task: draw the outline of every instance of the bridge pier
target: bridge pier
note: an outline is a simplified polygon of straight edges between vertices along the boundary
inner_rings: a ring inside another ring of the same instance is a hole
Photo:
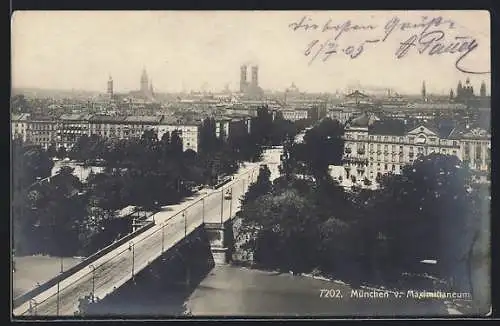
[[[204,228],[208,238],[214,262],[217,265],[223,265],[227,264],[230,260],[232,255],[233,239],[232,230],[232,221],[228,221],[225,223],[205,223]]]

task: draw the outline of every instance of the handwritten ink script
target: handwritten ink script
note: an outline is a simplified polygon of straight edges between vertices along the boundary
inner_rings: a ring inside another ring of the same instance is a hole
[[[455,68],[462,72],[472,74],[486,74],[490,71],[476,71],[466,66],[464,60],[478,48],[479,44],[477,39],[470,35],[451,36],[452,29],[456,31],[457,23],[439,16],[435,17],[422,16],[420,22],[407,22],[396,16],[391,18],[381,25],[371,24],[356,24],[349,19],[340,23],[335,23],[330,19],[321,24],[317,24],[307,15],[298,20],[289,24],[288,27],[294,32],[314,32],[314,35],[325,35],[326,40],[314,39],[307,44],[304,51],[304,55],[310,58],[309,65],[318,60],[325,62],[335,55],[344,55],[351,59],[356,59],[379,44],[384,43],[398,35],[400,40],[394,53],[395,59],[402,59],[412,52],[422,55],[435,56],[447,54],[456,54]],[[362,41],[358,41],[351,44],[346,43],[347,35],[352,33],[358,33],[371,36]]]

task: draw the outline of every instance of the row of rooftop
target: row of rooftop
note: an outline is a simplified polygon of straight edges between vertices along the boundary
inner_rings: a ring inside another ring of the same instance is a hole
[[[85,121],[98,123],[127,124],[141,123],[144,124],[162,124],[195,125],[200,124],[206,116],[200,115],[129,115],[113,115],[93,114],[81,113],[63,114],[57,117],[46,115],[36,115],[25,113],[20,114],[12,114],[11,121],[51,121],[74,122],[81,122]],[[229,120],[245,118],[246,116],[239,114],[235,114],[231,115],[216,115],[215,117],[220,120]]]
[[[456,139],[472,137],[486,138],[491,137],[490,131],[465,123],[461,123],[451,119],[432,119],[424,121],[420,119],[406,119],[378,118],[375,114],[368,112],[352,118],[346,124],[347,129],[365,128],[371,134],[395,136],[403,136],[410,131],[422,126],[433,132],[443,139]]]

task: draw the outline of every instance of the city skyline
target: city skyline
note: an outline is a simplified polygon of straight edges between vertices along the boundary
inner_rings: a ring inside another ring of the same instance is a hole
[[[141,72],[144,67],[154,82],[155,91],[162,93],[196,90],[224,90],[227,84],[233,92],[239,89],[239,68],[242,64],[259,65],[259,84],[265,89],[283,91],[293,83],[302,91],[335,93],[357,83],[385,87],[402,93],[419,94],[423,80],[429,93],[445,94],[456,87],[458,81],[469,78],[477,93],[483,80],[490,94],[490,74],[465,74],[456,68],[457,53],[433,54],[407,53],[399,59],[394,58],[400,43],[409,40],[411,28],[393,31],[385,43],[377,46],[366,44],[362,54],[354,59],[339,55],[326,57],[319,54],[313,63],[309,63],[315,52],[306,57],[307,47],[316,39],[319,46],[326,34],[312,27],[338,26],[332,36],[341,48],[350,43],[354,48],[374,35],[387,36],[388,26],[397,18],[401,22],[426,23],[433,17],[443,16],[443,20],[452,20],[454,27],[432,26],[428,30],[446,32],[446,38],[472,37],[478,46],[460,62],[461,67],[480,72],[489,71],[490,61],[489,15],[487,11],[414,12],[141,12],[16,12],[12,20],[12,88],[30,88],[95,91],[105,93],[108,76],[113,77],[115,93],[138,90]]]

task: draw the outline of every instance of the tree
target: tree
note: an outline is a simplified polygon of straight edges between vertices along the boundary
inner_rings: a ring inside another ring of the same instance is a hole
[[[298,144],[293,144],[289,150],[291,169],[303,174],[306,172],[311,175],[316,179],[320,179],[325,178],[328,174],[328,165],[340,165],[343,154],[344,143],[343,138],[343,127],[338,121],[334,121],[328,118],[324,118],[321,123],[308,131],[304,137],[304,143]],[[306,165],[307,171],[303,170]]]
[[[389,243],[388,248],[392,261],[392,268],[398,268],[402,270],[419,270],[419,260],[433,258],[438,260],[439,272],[443,277],[461,279],[461,287],[465,283],[464,279],[466,255],[468,249],[472,243],[476,222],[471,218],[476,205],[467,190],[470,178],[470,172],[462,166],[456,157],[438,154],[418,158],[413,165],[409,165],[403,168],[402,175],[387,175],[380,178],[381,188],[369,202],[369,215],[377,218],[378,226],[373,228],[373,234],[381,232],[387,236]]]
[[[49,147],[47,149],[47,154],[49,158],[53,158],[56,157],[57,153],[57,148],[55,143],[51,143]]]
[[[67,151],[65,147],[64,146],[60,146],[57,151],[56,157],[60,159],[63,159],[67,157]]]
[[[247,192],[242,200],[242,206],[254,201],[258,198],[262,196],[271,192],[272,190],[272,184],[270,178],[271,172],[267,166],[261,166],[260,168],[258,177],[256,182],[250,185]]]
[[[279,194],[269,194],[259,197],[258,202],[252,202],[243,208],[240,215],[243,222],[243,229],[246,233],[250,230],[257,233],[256,237],[250,239],[247,245],[254,253],[254,259],[259,263],[274,268],[279,268],[287,271],[302,272],[310,270],[314,267],[318,237],[317,228],[317,219],[312,206],[306,199],[293,190],[287,190]]]

